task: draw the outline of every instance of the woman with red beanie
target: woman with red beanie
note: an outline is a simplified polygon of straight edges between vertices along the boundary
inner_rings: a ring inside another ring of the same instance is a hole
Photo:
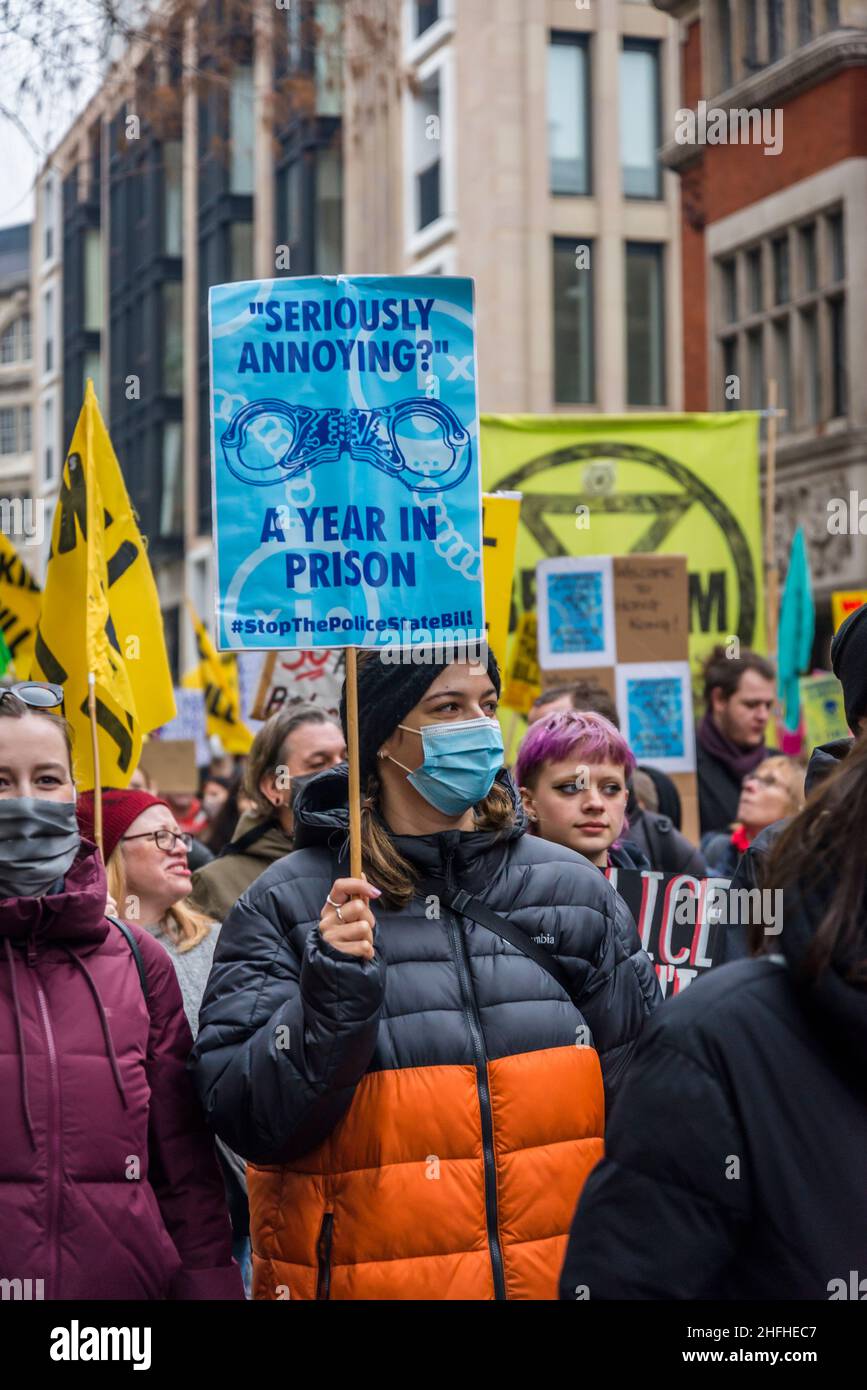
[[[186,902],[192,882],[187,857],[191,840],[190,833],[181,830],[168,802],[146,790],[102,789],[103,849],[109,894],[121,919],[134,922],[158,940],[172,958],[193,1036],[198,1030],[198,1012],[210,969],[220,925]],[[77,811],[82,836],[94,840],[94,794],[88,791],[80,796]]]
[[[230,1228],[214,1150],[187,1074],[186,1061],[192,1042],[171,960],[147,932],[134,925],[121,928],[105,916],[106,876],[95,845],[81,838],[66,723],[45,711],[61,704],[61,689],[30,682],[0,694],[0,1075],[4,1102],[0,1144],[0,1245],[5,1273],[32,1284],[33,1297],[49,1299],[241,1299],[241,1274],[232,1260]]]

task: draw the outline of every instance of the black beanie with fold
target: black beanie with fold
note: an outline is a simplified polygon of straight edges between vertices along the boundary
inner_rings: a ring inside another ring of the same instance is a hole
[[[842,685],[846,718],[851,730],[857,735],[859,719],[867,714],[867,605],[862,605],[847,617],[834,636],[830,649],[832,669]]]
[[[369,775],[376,770],[378,750],[425,694],[433,682],[451,662],[421,662],[417,664],[401,663],[391,653],[389,662],[383,660],[384,653],[378,650],[359,652],[357,666],[360,780],[363,795]],[[487,672],[499,697],[501,685],[499,669],[492,651],[487,647]],[[344,680],[340,706],[340,718],[344,736],[347,737],[346,684]]]

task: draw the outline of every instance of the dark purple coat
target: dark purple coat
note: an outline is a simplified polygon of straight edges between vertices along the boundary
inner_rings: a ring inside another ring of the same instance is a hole
[[[104,915],[107,882],[94,846],[84,842],[59,894],[0,901],[0,1278],[44,1280],[45,1299],[219,1299],[244,1297],[239,1270],[232,1261],[230,1229],[215,1152],[185,1066],[192,1042],[171,957],[149,934],[132,927],[143,956],[149,991],[147,1003],[129,944]]]

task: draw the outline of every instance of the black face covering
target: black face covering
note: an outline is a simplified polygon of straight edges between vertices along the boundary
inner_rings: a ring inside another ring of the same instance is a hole
[[[76,816],[75,802],[56,802],[39,798],[22,797],[18,798],[0,798],[0,898],[41,896],[68,872],[79,850],[80,834]]]

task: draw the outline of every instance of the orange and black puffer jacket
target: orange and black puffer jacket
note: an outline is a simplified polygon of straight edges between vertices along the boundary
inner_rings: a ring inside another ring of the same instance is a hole
[[[248,1159],[255,1297],[266,1299],[554,1299],[571,1217],[584,1180],[602,1155],[605,1105],[612,1100],[646,1018],[660,1000],[656,978],[627,910],[601,872],[575,852],[524,833],[526,823],[516,796],[515,824],[504,833],[451,831],[420,837],[393,836],[395,846],[424,877],[438,876],[476,896],[554,952],[571,985],[568,995],[542,967],[489,931],[420,896],[398,911],[374,903],[376,956],[365,962],[332,949],[318,934],[319,915],[334,878],[346,873],[346,769],[344,764],[311,780],[295,805],[297,849],[267,870],[235,905],[223,925],[203,1006],[192,1066],[210,1123],[227,1144]]]

